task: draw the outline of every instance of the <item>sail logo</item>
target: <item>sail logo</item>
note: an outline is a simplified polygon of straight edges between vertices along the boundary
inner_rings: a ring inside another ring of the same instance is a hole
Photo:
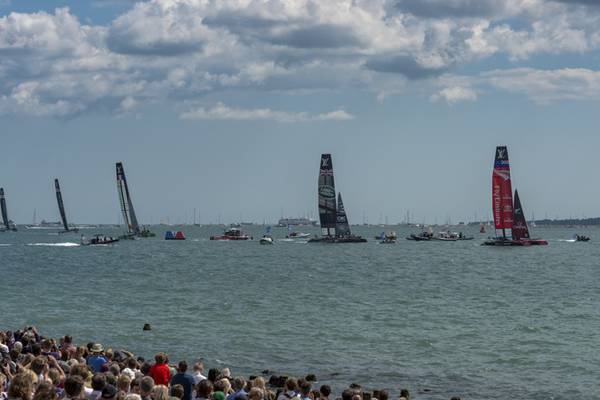
[[[494,170],[494,174],[500,177],[504,180],[506,181],[510,180],[510,171],[508,170],[496,170],[498,169]]]
[[[330,168],[330,158],[325,158],[325,157],[321,159],[321,168]]]
[[[506,159],[507,159],[507,152],[506,148],[497,148],[497,153],[496,158],[501,160]]]
[[[332,186],[326,185],[319,187],[319,196],[329,199],[334,199],[335,197],[335,190]]]

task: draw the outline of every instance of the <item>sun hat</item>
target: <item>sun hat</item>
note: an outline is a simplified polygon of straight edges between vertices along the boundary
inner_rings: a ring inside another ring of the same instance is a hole
[[[103,348],[101,344],[99,343],[94,343],[90,350],[93,353],[101,353],[103,350]]]

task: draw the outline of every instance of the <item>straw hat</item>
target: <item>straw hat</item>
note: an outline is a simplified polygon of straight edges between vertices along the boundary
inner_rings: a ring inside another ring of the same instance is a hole
[[[93,353],[101,353],[103,350],[103,348],[101,344],[99,343],[95,343],[90,350]]]

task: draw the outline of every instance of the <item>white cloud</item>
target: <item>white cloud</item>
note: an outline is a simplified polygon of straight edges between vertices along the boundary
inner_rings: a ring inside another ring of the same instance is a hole
[[[477,93],[473,90],[467,87],[454,86],[452,87],[448,87],[441,90],[430,98],[433,102],[444,101],[450,105],[463,101],[473,101],[477,100]]]
[[[484,82],[498,89],[504,90],[512,93],[525,95],[537,103],[545,104],[563,100],[600,100],[600,72],[587,69],[573,69],[569,68],[552,70],[539,70],[528,68],[519,68],[507,70],[498,70],[487,72],[482,75]]]
[[[0,17],[0,95],[3,111],[62,116],[88,111],[122,112],[127,108],[143,109],[144,104],[154,101],[165,102],[177,110],[184,101],[201,99],[208,95],[215,99],[225,92],[276,92],[286,95],[313,94],[320,91],[337,91],[349,88],[365,91],[382,101],[387,96],[405,94],[407,88],[417,86],[435,101],[455,102],[476,99],[480,82],[439,85],[438,81],[457,69],[492,56],[509,59],[515,65],[506,74],[510,75],[528,60],[540,54],[584,54],[600,50],[600,7],[585,6],[588,0],[574,2],[535,0],[327,0],[151,0],[140,2],[115,0],[131,6],[106,26],[85,25],[65,7],[52,12],[10,13]],[[554,101],[550,91],[536,98],[541,88],[527,90],[514,87],[496,71],[483,79],[476,67],[470,79],[482,81],[487,79],[492,87],[528,96],[539,102]],[[588,97],[594,93],[593,83],[582,78],[576,82],[587,89],[579,92],[555,89],[557,99]],[[16,94],[35,83],[28,101],[17,102]],[[528,83],[534,81],[537,75],[530,71]],[[36,101],[43,113],[31,107]],[[560,80],[540,73],[545,79]]]
[[[342,109],[314,115],[303,112],[291,112],[275,110],[268,108],[245,109],[229,107],[222,103],[218,103],[211,107],[200,107],[186,111],[180,114],[180,118],[190,120],[223,120],[246,121],[254,121],[265,120],[290,123],[295,122],[326,121],[341,121],[353,119],[355,117]]]

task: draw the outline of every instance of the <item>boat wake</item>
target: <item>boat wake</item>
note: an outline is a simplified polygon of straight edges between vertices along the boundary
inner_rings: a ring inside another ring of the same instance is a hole
[[[567,242],[572,243],[577,241],[574,239],[557,239],[558,242]]]
[[[81,245],[78,243],[69,242],[65,242],[63,243],[30,243],[26,245],[31,246],[39,246],[58,247],[77,247]]]
[[[12,244],[0,244],[0,247],[5,247],[12,246]]]

